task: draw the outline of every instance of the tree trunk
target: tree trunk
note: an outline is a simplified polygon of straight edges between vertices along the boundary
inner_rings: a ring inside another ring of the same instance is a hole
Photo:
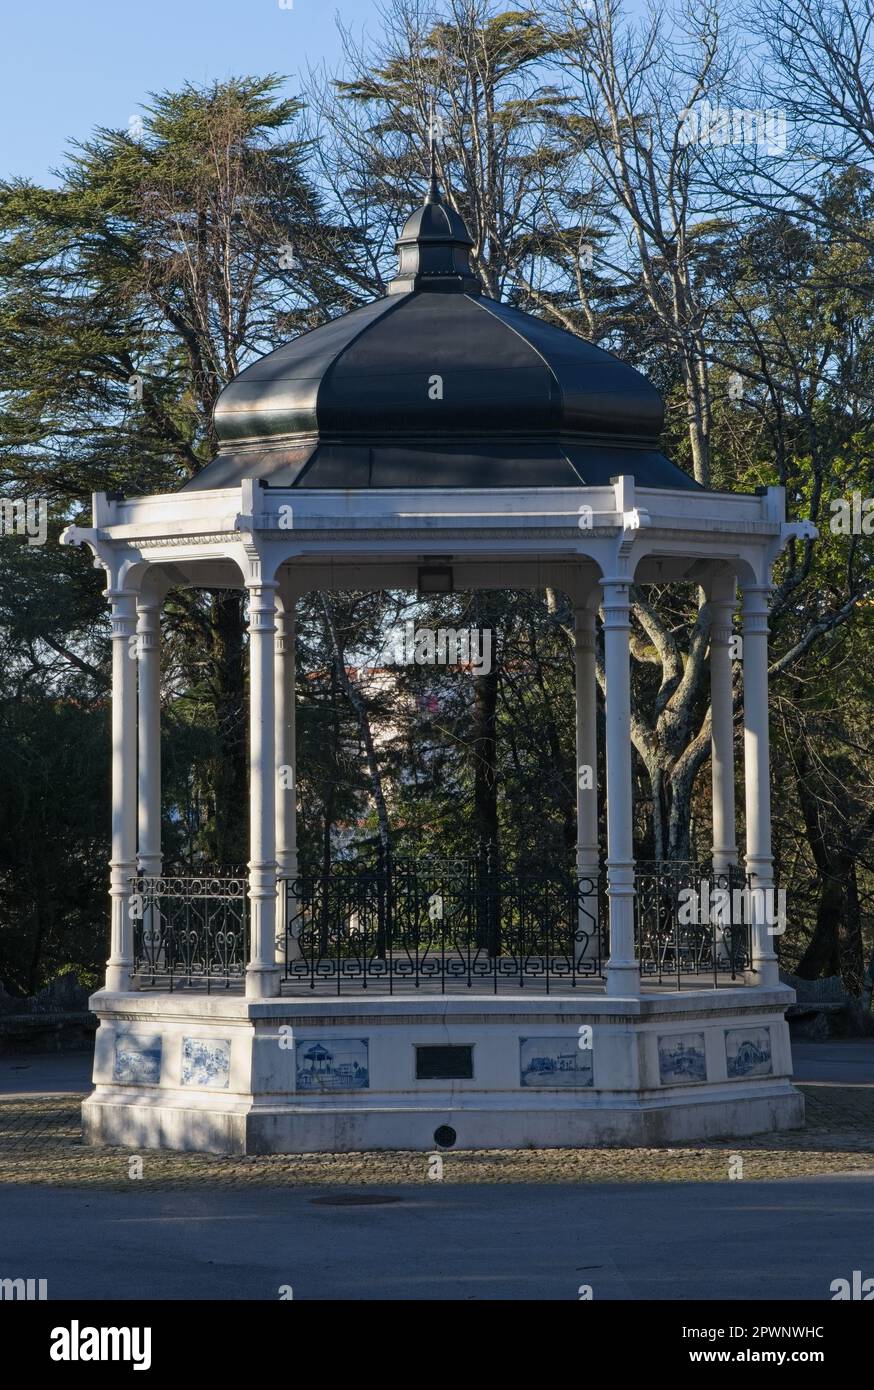
[[[819,802],[809,782],[809,766],[806,751],[802,743],[796,754],[795,760],[797,792],[811,850],[819,879],[819,890],[814,931],[796,971],[801,978],[811,979],[840,974],[840,952],[837,926],[844,908],[844,886],[840,874],[836,872],[826,840]]]
[[[855,857],[850,857],[848,861],[846,874],[845,917],[839,928],[841,972],[845,984],[852,994],[860,995],[864,986],[864,951],[862,931],[862,917],[858,891],[857,864]]]
[[[661,769],[656,763],[647,761],[645,765],[651,788],[651,795],[650,799],[652,822],[653,859],[660,862],[665,856],[665,835],[664,780]]]
[[[691,858],[691,826],[692,794],[694,777],[690,770],[684,768],[679,774],[672,775],[670,779],[670,807],[668,821],[668,858],[672,860],[687,860]]]

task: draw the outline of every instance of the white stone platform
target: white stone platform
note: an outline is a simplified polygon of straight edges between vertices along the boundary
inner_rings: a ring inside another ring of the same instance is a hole
[[[98,992],[90,1002],[100,1021],[95,1050],[94,1091],[83,1104],[84,1131],[88,1142],[235,1154],[363,1151],[385,1149],[649,1146],[723,1136],[730,1138],[803,1125],[804,1100],[791,1084],[791,1053],[784,1009],[795,999],[790,988],[775,986],[621,996],[531,993],[367,998],[360,995],[247,999],[241,995]],[[447,1055],[416,1051],[434,1047],[471,1050],[449,1057],[450,1071],[468,1061],[472,1075],[417,1080],[417,1066],[446,1071]]]

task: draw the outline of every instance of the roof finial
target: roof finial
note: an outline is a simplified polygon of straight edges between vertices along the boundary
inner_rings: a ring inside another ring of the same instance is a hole
[[[429,190],[426,199],[426,203],[440,203],[440,197],[437,177],[434,100],[433,95],[430,99],[429,112]]]

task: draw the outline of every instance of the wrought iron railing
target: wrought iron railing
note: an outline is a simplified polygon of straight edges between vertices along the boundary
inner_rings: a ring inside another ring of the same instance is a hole
[[[635,944],[642,977],[655,977],[660,983],[675,977],[679,989],[685,977],[712,975],[715,986],[723,976],[734,980],[752,967],[749,878],[743,869],[734,866],[716,871],[707,862],[667,860],[635,862]]]
[[[602,977],[608,957],[606,892],[603,874],[580,875],[566,866],[504,865],[495,860],[422,856],[399,858],[379,855],[332,863],[329,873],[307,873],[279,882],[278,955],[288,987],[337,990],[453,989],[572,988]],[[709,864],[690,861],[638,861],[635,866],[635,948],[643,978],[682,985],[707,977],[736,980],[752,967],[749,879],[740,867],[714,872]],[[242,982],[249,956],[248,879],[241,873],[138,877],[131,881],[135,971],[142,987],[227,987]]]
[[[227,987],[243,978],[249,955],[247,879],[243,873],[234,875],[141,876],[132,880],[129,908],[133,923],[135,973],[141,986],[163,986],[171,990],[186,986]]]
[[[563,868],[533,870],[505,867],[491,860],[421,856],[396,860],[381,853],[371,860],[335,863],[328,874],[304,874],[284,886],[287,919],[285,978],[314,988],[324,981],[336,989],[412,989],[486,988],[496,992],[503,985],[551,989],[572,987],[601,975],[604,959],[602,885],[600,875],[582,876]]]

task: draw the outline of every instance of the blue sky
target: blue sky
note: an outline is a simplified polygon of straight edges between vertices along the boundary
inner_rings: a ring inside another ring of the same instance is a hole
[[[288,76],[287,93],[297,91],[293,75],[324,60],[332,68],[341,58],[337,20],[357,37],[382,31],[377,0],[290,0],[241,0],[6,0],[0,32],[0,177],[23,176],[42,183],[52,182],[50,171],[61,166],[71,139],[85,140],[97,126],[125,128],[152,91],[176,89],[187,81],[203,84],[237,75],[258,75],[273,71]],[[645,8],[644,0],[626,0],[625,11],[635,16]],[[515,0],[506,0],[505,9],[515,8]]]
[[[0,177],[25,176],[40,182],[50,181],[50,170],[61,165],[70,139],[85,139],[97,125],[125,128],[150,92],[237,75],[276,72],[292,75],[323,59],[332,65],[340,51],[335,16],[356,33],[380,31],[375,0],[293,0],[293,9],[282,8],[277,0],[89,0],[14,0],[4,6],[0,68]]]

